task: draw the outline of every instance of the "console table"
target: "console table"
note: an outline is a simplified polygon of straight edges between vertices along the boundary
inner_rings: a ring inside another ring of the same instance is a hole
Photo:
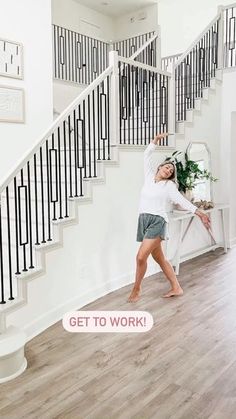
[[[187,233],[191,228],[192,223],[195,217],[199,217],[198,216],[189,212],[182,211],[184,213],[178,212],[173,212],[168,214],[169,220],[171,222],[178,222],[179,226],[177,246],[176,252],[172,260],[172,263],[175,269],[175,272],[178,276],[180,264],[184,258],[180,256],[183,242]],[[227,245],[226,222],[226,214],[229,209],[229,204],[215,204],[214,208],[206,210],[201,210],[210,215],[215,212],[220,212],[221,223],[222,227],[223,236],[223,243],[224,251],[226,254],[228,245]],[[222,246],[222,242],[217,243],[211,230],[207,230],[205,226],[201,222],[202,228],[206,229],[211,239],[211,244],[203,249],[201,249],[194,253],[194,257],[215,249]],[[187,220],[187,224],[184,230],[184,221]],[[166,246],[168,245],[166,241]],[[166,248],[167,253],[167,247]]]

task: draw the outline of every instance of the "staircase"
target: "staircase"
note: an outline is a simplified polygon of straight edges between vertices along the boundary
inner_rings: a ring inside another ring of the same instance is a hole
[[[147,145],[156,132],[168,131],[176,132],[176,136],[167,138],[160,146],[160,151],[171,151],[185,139],[187,129],[193,127],[195,118],[200,115],[205,102],[221,82],[223,65],[228,60],[226,56],[232,49],[232,40],[229,44],[223,41],[228,29],[225,19],[231,19],[227,8],[222,8],[218,15],[185,53],[172,59],[172,66],[166,71],[154,66],[158,61],[155,55],[156,34],[149,34],[144,45],[139,47],[136,41],[136,51],[130,58],[118,56],[117,51],[110,51],[108,67],[105,58],[99,68],[95,63],[98,56],[98,44],[91,42],[91,49],[93,56],[93,65],[87,73],[83,70],[83,54],[82,45],[85,40],[67,32],[62,28],[54,28],[54,35],[57,40],[54,52],[59,64],[55,64],[55,76],[66,80],[70,77],[74,77],[74,82],[80,82],[73,72],[71,66],[68,40],[73,39],[81,46],[77,57],[78,71],[81,77],[86,73],[85,83],[90,83],[79,97],[75,99],[55,121],[43,137],[22,160],[9,177],[1,184],[0,231],[0,262],[1,282],[0,329],[3,348],[0,352],[0,364],[4,369],[0,382],[12,378],[27,367],[23,349],[27,338],[23,332],[7,326],[7,316],[28,304],[28,284],[34,279],[44,275],[47,269],[48,253],[63,246],[63,235],[64,227],[78,224],[78,206],[93,203],[92,195],[95,185],[103,185],[107,167],[119,167],[119,158],[121,150],[142,149]],[[4,363],[9,353],[8,362]]]

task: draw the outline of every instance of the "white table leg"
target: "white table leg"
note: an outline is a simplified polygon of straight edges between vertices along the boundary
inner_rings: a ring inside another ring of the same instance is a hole
[[[183,229],[183,219],[181,219],[180,222],[179,234],[177,246],[177,249],[175,261],[175,272],[177,276],[179,274],[180,258],[180,253],[182,241]]]
[[[223,208],[222,207],[221,212],[222,229],[223,236],[224,252],[225,253],[227,253],[227,243],[226,226],[225,213],[225,209]]]

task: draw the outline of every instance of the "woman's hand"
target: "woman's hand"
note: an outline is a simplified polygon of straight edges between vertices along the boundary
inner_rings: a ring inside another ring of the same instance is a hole
[[[207,229],[210,229],[211,227],[211,222],[209,216],[203,212],[198,209],[195,212],[196,215],[198,215],[204,225]]]
[[[155,144],[159,143],[162,138],[166,138],[168,135],[168,133],[164,132],[166,133],[161,133],[156,135],[154,138],[153,143]]]

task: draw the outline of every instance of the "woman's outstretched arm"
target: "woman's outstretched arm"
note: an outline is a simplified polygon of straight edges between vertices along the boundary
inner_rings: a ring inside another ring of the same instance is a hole
[[[168,135],[168,133],[162,133],[157,135],[156,135],[152,141],[150,143],[145,150],[144,155],[144,171],[145,177],[148,176],[154,176],[155,174],[155,168],[153,164],[152,157],[152,153],[155,149],[157,144],[159,144],[160,140]]]
[[[173,203],[181,205],[181,207],[197,215],[201,220],[205,226],[205,227],[209,229],[211,227],[210,222],[208,215],[201,211],[181,194],[178,190],[176,185],[171,181],[169,181],[169,197],[170,199]]]

